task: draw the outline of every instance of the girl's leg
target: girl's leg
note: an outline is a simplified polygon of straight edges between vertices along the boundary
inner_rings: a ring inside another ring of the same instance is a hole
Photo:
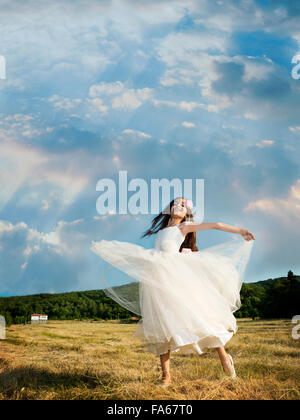
[[[229,358],[226,352],[224,347],[222,346],[223,347],[216,348],[224,371],[226,372],[224,373],[229,373],[230,375],[233,373],[233,369]]]
[[[166,385],[167,384],[169,383],[170,379],[170,349],[167,353],[160,355],[161,366],[162,370],[162,384]]]

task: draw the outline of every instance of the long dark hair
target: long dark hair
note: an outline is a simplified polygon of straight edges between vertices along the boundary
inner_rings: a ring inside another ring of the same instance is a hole
[[[167,227],[169,221],[171,217],[171,210],[174,204],[175,199],[173,199],[167,207],[160,213],[152,219],[152,223],[150,228],[140,237],[143,238],[155,234],[159,231]],[[196,232],[190,232],[185,236],[185,240],[181,245],[179,251],[180,253],[182,250],[182,248],[190,248],[193,252],[198,251],[196,244]],[[193,221],[194,219],[192,212],[189,212],[189,214],[187,213],[185,217],[182,219],[181,223],[185,221]]]

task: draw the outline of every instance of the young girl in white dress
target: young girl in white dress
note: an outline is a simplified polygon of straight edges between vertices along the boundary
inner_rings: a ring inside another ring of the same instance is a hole
[[[202,354],[206,348],[216,348],[225,373],[234,378],[236,376],[232,357],[226,353],[224,346],[237,331],[236,319],[232,314],[241,307],[240,292],[246,266],[250,256],[255,237],[250,231],[223,223],[195,223],[192,212],[192,202],[182,197],[172,200],[165,210],[153,219],[151,228],[144,233],[143,237],[155,234],[154,248],[149,249],[127,242],[101,240],[97,242],[92,241],[91,250],[112,265],[139,282],[139,294],[135,302],[126,289],[111,287],[107,282],[104,292],[122,306],[133,312],[142,316],[133,334],[142,340],[146,350],[154,353],[160,357],[162,372],[161,387],[170,385],[170,352],[179,352],[186,354],[193,353]],[[196,232],[210,229],[216,229],[237,234],[232,240],[201,250],[196,247]]]

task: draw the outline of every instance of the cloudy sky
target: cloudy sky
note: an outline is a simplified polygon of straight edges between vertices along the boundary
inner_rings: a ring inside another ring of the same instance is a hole
[[[205,191],[204,221],[218,221],[250,229],[257,237],[246,273],[247,283],[285,275],[289,269],[300,275],[299,243],[300,239],[300,179],[299,166],[300,118],[300,79],[292,77],[293,57],[300,53],[300,3],[296,0],[110,0],[54,0],[50,2],[11,0],[2,0],[0,8],[0,55],[6,59],[6,79],[0,79],[0,296],[96,289],[102,287],[99,278],[105,265],[90,249],[91,240],[114,239],[136,243],[147,248],[152,247],[153,239],[140,239],[154,215],[98,215],[96,209],[96,182],[103,177],[118,181],[119,170],[128,170],[128,179],[143,178],[148,184],[152,178],[204,179]],[[216,231],[197,233],[199,249],[231,239],[233,234]]]

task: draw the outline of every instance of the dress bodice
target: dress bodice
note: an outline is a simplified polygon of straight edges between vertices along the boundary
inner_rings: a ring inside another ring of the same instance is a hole
[[[170,226],[163,229],[157,232],[154,242],[154,248],[162,251],[169,252],[179,252],[180,247],[184,240],[184,237],[177,225],[173,226]]]

